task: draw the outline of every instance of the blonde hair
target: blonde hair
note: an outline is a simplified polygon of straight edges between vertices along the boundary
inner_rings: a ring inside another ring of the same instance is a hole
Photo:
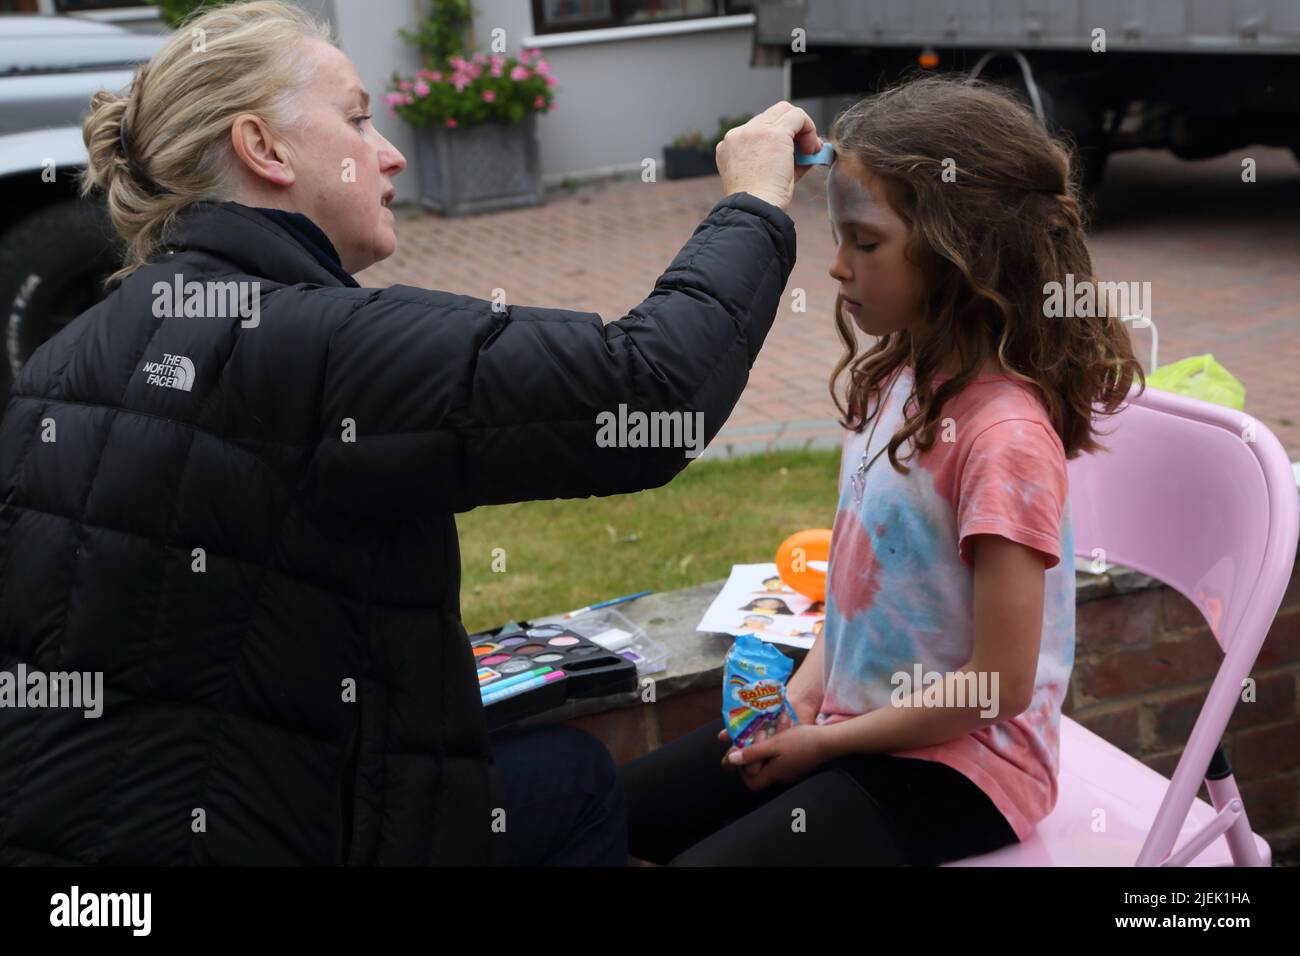
[[[151,59],[137,69],[125,96],[104,90],[94,93],[82,131],[89,158],[79,186],[82,197],[97,189],[104,193],[111,222],[126,244],[124,266],[107,278],[108,285],[143,266],[161,247],[179,212],[197,202],[234,200],[237,187],[230,133],[236,115],[253,112],[277,133],[293,129],[302,117],[296,98],[311,76],[306,39],[333,41],[329,24],[282,0],[255,0],[223,7],[202,9],[179,25],[175,35]]]

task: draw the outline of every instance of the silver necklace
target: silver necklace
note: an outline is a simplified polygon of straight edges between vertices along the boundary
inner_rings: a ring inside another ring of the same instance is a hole
[[[864,494],[867,473],[873,464],[888,447],[888,442],[868,460],[868,455],[873,437],[877,426],[883,414],[885,403],[892,394],[892,390],[901,372],[901,366],[895,373],[888,390],[878,403],[872,426],[866,440],[860,461],[854,473],[849,480],[854,491],[856,504],[861,505]]]

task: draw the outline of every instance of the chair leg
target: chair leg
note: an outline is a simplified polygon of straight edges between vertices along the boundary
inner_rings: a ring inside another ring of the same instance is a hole
[[[1221,743],[1216,748],[1206,773],[1205,784],[1216,813],[1235,800],[1241,803],[1241,814],[1224,834],[1235,866],[1264,866],[1258,851],[1245,809],[1228,760]]]

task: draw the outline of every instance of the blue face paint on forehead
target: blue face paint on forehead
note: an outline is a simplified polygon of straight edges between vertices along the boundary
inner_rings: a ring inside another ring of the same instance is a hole
[[[876,200],[860,177],[854,174],[849,166],[841,161],[831,165],[827,183],[828,216],[833,225],[838,226],[856,222],[875,227],[882,232],[886,230],[895,217],[890,209]]]

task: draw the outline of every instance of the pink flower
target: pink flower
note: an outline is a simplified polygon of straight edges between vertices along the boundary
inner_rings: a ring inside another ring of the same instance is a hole
[[[412,85],[410,81],[404,80],[399,82],[399,89],[404,92],[410,90]]]
[[[507,58],[503,55],[495,54],[491,58],[491,65],[493,69],[498,70],[503,69]]]
[[[521,48],[521,53],[520,58],[522,62],[527,62],[536,56],[540,55],[540,48]]]
[[[532,75],[530,70],[525,66],[519,65],[512,69],[510,76],[511,79],[517,81],[527,80]]]
[[[433,82],[440,82],[443,77],[441,71],[429,71],[428,79]]]
[[[487,61],[487,55],[480,51],[474,53],[472,56],[472,62],[476,64],[481,64]]]
[[[466,65],[466,61],[460,55],[454,55],[449,58],[449,62],[455,69],[460,70]]]
[[[406,105],[411,105],[414,101],[414,96],[410,93],[406,93],[404,101]]]
[[[415,81],[414,88],[414,92],[417,97],[425,97],[429,95],[430,89],[429,85],[422,79]]]
[[[536,72],[544,76],[549,76],[552,72],[549,63],[544,60],[539,60],[535,65]]]
[[[496,97],[496,93],[491,90],[485,90],[482,95],[482,99],[487,102],[491,102],[495,101]]]
[[[446,126],[449,128],[457,128],[459,125],[458,121],[454,118],[448,118],[446,121]]]
[[[545,97],[539,94],[535,99],[534,104],[534,108],[539,110],[544,108],[546,104]]]
[[[453,78],[452,82],[457,92],[461,91],[467,86],[469,82],[468,78],[460,74],[456,74]]]
[[[384,98],[386,103],[390,108],[404,102],[405,98],[399,91],[387,92]]]
[[[558,82],[556,78],[552,75],[545,75],[544,79],[548,88],[555,88]]]
[[[471,64],[468,68],[468,72],[471,78],[476,78],[482,73],[482,67],[476,64]]]

